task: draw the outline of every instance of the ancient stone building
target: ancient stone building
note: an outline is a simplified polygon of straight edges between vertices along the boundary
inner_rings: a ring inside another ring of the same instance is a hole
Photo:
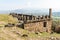
[[[44,16],[38,16],[38,17],[31,15],[19,14],[14,13],[10,13],[10,15],[12,15],[14,17],[18,18],[19,21],[23,21],[24,27],[24,29],[31,31],[38,32],[46,32],[51,33],[52,21],[52,16],[51,18],[52,14],[52,9],[49,9],[49,15],[44,15],[46,16],[42,15]]]

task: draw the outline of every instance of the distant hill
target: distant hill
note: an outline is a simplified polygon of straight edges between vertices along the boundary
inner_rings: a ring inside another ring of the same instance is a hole
[[[60,17],[60,12],[53,12],[53,16],[58,17]]]
[[[59,19],[60,21],[60,12],[53,12],[53,18],[55,19]]]
[[[16,10],[11,11],[13,12],[20,13],[33,15],[49,15],[49,11],[47,10],[35,9],[18,9]],[[52,16],[56,17],[60,17],[60,12],[54,12],[53,11]]]
[[[12,12],[17,13],[26,14],[33,15],[37,15],[35,16],[40,15],[49,15],[49,10],[45,9],[15,9],[17,10],[5,11],[0,11],[0,13],[14,13]],[[51,14],[55,17],[60,17],[60,12],[54,12]]]
[[[40,15],[45,14],[43,15],[48,14],[48,11],[44,10],[46,11],[39,9],[19,9],[11,11],[12,12],[25,14],[36,15]]]

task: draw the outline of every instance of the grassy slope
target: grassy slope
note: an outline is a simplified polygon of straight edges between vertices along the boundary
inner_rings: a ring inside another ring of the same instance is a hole
[[[1,25],[5,25],[6,22],[6,24],[12,22],[13,23],[17,23],[18,22],[16,18],[14,18],[10,15],[6,14],[0,14],[0,35],[0,40],[16,40],[21,39],[22,40],[21,37],[22,34],[28,34],[29,32],[26,30],[20,29],[22,28],[15,27],[9,28],[11,27],[4,28],[6,27],[2,26]],[[30,33],[29,36],[30,37],[36,37],[37,35],[33,33]],[[36,36],[34,36],[34,35],[35,35]]]
[[[26,34],[30,37],[35,38],[33,37],[37,37],[39,36],[33,33],[30,33],[29,31],[21,29],[22,28],[14,27],[9,27],[11,28],[8,27],[4,28],[6,27],[1,27],[0,30],[0,40],[3,38],[3,40],[6,40],[4,39],[9,40],[7,39],[12,40],[16,40],[21,39],[21,40],[26,38],[20,36],[24,35],[22,34]]]
[[[8,23],[17,23],[18,22],[17,18],[13,18],[11,15],[5,14],[0,14],[0,25],[4,25]]]
[[[56,34],[56,33],[50,35],[49,33],[38,33],[38,34],[36,34],[32,32],[29,32],[29,31],[17,27],[7,27],[5,28],[4,26],[2,27],[2,26],[0,26],[0,40],[28,40],[27,38],[39,38],[39,37],[49,37],[49,36],[56,36],[56,37],[60,37],[60,34]],[[0,23],[2,20],[3,22],[8,23],[8,22],[16,23],[17,22],[17,20],[15,20],[15,18],[12,17],[13,17],[5,14],[0,14]],[[28,37],[21,37],[23,34],[27,34],[28,35]],[[11,21],[10,19],[12,19]],[[14,19],[14,20],[13,20]],[[14,20],[15,20],[15,21]],[[0,24],[1,25],[1,24]],[[3,24],[4,25],[4,24]]]
[[[54,36],[55,37],[60,37],[60,34],[56,34],[56,33],[50,35],[49,33],[39,33],[38,35],[34,33],[28,31],[17,27],[5,27],[7,28],[3,27],[0,27],[0,40],[25,40],[33,38],[37,39],[38,38],[42,38]],[[29,36],[27,37],[22,37],[23,34],[27,34]]]

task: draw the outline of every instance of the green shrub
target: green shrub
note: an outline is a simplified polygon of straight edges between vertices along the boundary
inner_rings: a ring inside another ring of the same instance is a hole
[[[59,28],[60,23],[60,20],[53,20],[52,26],[52,30],[55,32],[60,32],[60,26]]]

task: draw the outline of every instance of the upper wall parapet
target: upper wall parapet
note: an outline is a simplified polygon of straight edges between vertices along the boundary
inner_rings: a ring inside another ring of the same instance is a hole
[[[52,9],[50,7],[49,11],[49,15],[44,15],[36,17],[36,16],[23,14],[11,13],[9,14],[12,15],[13,17],[17,17],[19,21],[20,20],[25,21],[31,20],[29,21],[38,21],[51,19],[52,13]]]

